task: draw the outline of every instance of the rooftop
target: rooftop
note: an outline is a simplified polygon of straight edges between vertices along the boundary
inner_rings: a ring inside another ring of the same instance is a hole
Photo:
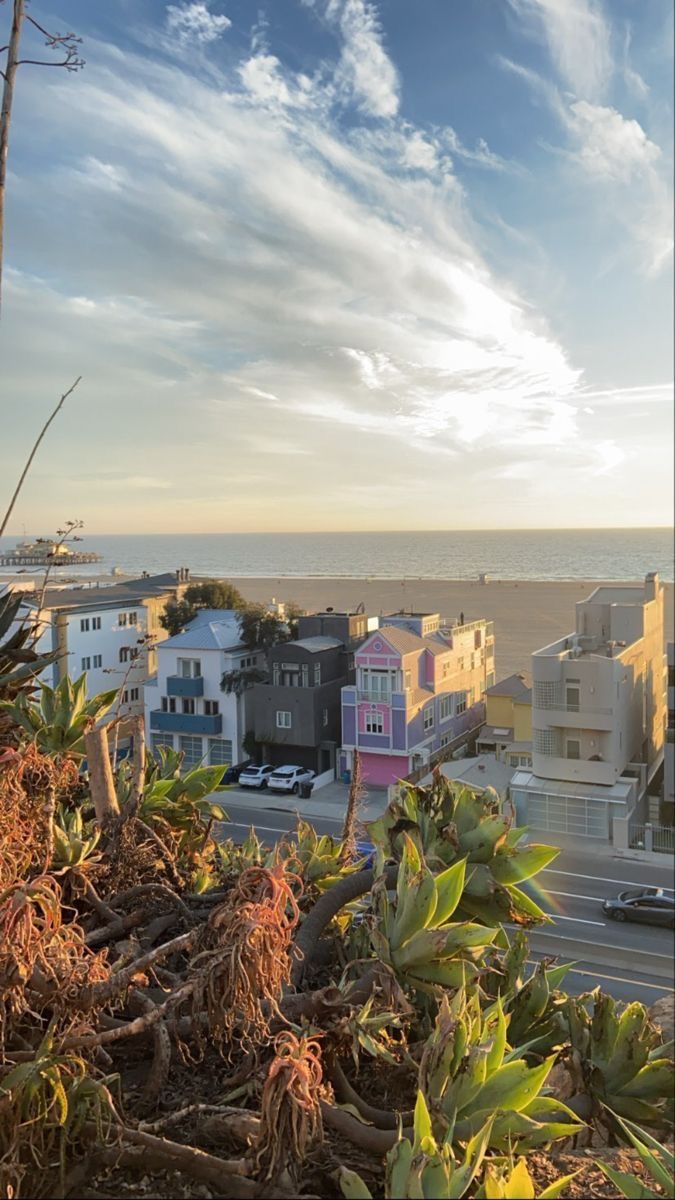
[[[496,760],[492,755],[480,755],[476,757],[450,761],[440,764],[441,773],[448,779],[462,784],[481,792],[491,786],[501,798],[505,798],[509,786],[514,775],[514,768]],[[432,775],[430,774],[421,780],[421,784],[426,785],[432,782]]]
[[[531,678],[529,674],[525,672],[513,674],[498,682],[486,691],[486,696],[508,696],[525,701],[531,700]]]
[[[435,654],[446,653],[450,648],[447,643],[435,642],[429,637],[425,638],[397,626],[384,625],[372,634],[373,638],[380,636],[389,643],[392,648],[403,654],[424,650],[428,650]]]
[[[318,635],[297,640],[287,644],[305,649],[311,653],[318,653],[326,650],[338,648],[343,648],[344,643],[339,639],[328,636]]]
[[[159,643],[158,650],[173,649],[214,650],[237,650],[243,647],[239,631],[238,616],[231,610],[202,610],[186,628],[183,632]]]
[[[173,591],[177,585],[176,572],[167,572],[154,576],[140,578],[106,586],[89,586],[47,589],[42,607],[51,609],[92,608],[110,608]],[[35,606],[40,600],[40,590],[36,589],[26,595],[26,603]]]

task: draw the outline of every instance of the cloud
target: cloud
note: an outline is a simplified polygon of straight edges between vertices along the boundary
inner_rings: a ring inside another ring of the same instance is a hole
[[[19,417],[0,454],[5,471],[58,379],[70,380],[75,359],[84,382],[51,445],[64,482],[61,495],[75,504],[78,479],[104,456],[122,466],[134,496],[125,509],[138,528],[227,528],[423,524],[429,511],[465,523],[474,503],[507,511],[493,489],[477,500],[477,483],[487,463],[501,467],[551,451],[546,483],[563,495],[566,470],[587,470],[597,461],[579,439],[581,373],[540,314],[489,268],[478,246],[465,195],[453,173],[447,132],[420,129],[393,114],[386,122],[350,113],[346,129],[336,112],[334,82],[326,64],[307,87],[260,40],[252,55],[207,81],[145,55],[126,54],[124,75],[115,48],[96,47],[96,70],[79,78],[77,92],[60,79],[26,83],[20,120],[43,137],[79,147],[83,169],[124,181],[123,187],[97,189],[94,203],[82,204],[82,180],[59,164],[22,192],[22,205],[13,222],[13,261],[41,262],[41,276],[8,270],[4,323],[9,351],[3,364],[6,385],[16,397]],[[87,488],[88,526],[110,527],[110,500]],[[79,256],[64,256],[58,233],[77,207]],[[540,494],[536,472],[517,500]],[[33,354],[35,329],[41,329],[41,356]],[[351,483],[364,480],[369,490],[350,493]],[[46,503],[29,490],[24,504]],[[346,5],[328,10],[335,22]]]
[[[206,45],[215,41],[231,26],[231,20],[223,14],[212,13],[204,0],[195,0],[195,2],[180,5],[168,4],[166,12],[166,31],[169,37],[185,47],[191,44]]]
[[[335,74],[335,83],[339,92],[346,98],[354,101],[359,109],[371,116],[383,118],[393,117],[398,112],[400,84],[397,71],[383,46],[382,35],[375,7],[366,0],[329,0],[324,10],[327,21],[339,30],[342,41],[341,55]]]
[[[638,121],[623,117],[616,109],[592,104],[582,99],[570,104],[570,127],[579,144],[579,160],[585,171],[598,178],[620,182],[628,182],[637,176],[643,176],[661,156],[660,148],[648,138]]]
[[[532,31],[542,33],[548,45],[551,56],[561,76],[577,95],[586,98],[597,98],[603,94],[614,69],[611,47],[611,31],[599,3],[594,0],[508,0],[512,7]]]

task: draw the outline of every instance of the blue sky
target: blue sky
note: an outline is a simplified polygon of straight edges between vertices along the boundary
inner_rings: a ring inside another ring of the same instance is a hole
[[[21,67],[11,139],[1,346],[5,406],[0,475],[10,481],[52,401],[80,373],[84,379],[50,432],[15,513],[14,529],[46,533],[67,518],[84,518],[88,532],[557,527],[672,523],[672,4],[666,0],[464,0],[268,0],[267,5],[240,0],[63,0],[59,5],[33,0],[31,11],[42,25],[80,34],[87,66],[78,74]],[[28,29],[24,53],[40,48]]]

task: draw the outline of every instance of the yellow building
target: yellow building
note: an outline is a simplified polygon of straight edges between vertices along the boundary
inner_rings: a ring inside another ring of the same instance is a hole
[[[486,722],[477,741],[476,752],[494,754],[497,760],[513,767],[524,767],[532,765],[532,694],[530,678],[524,672],[512,675],[488,688],[485,694],[486,706]]]

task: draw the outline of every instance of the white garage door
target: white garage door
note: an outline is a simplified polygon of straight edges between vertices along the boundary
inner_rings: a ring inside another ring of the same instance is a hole
[[[601,838],[605,840],[609,839],[608,810],[606,802],[599,800],[567,797],[550,794],[536,796],[529,796],[526,821],[529,826],[548,831],[590,837]]]

